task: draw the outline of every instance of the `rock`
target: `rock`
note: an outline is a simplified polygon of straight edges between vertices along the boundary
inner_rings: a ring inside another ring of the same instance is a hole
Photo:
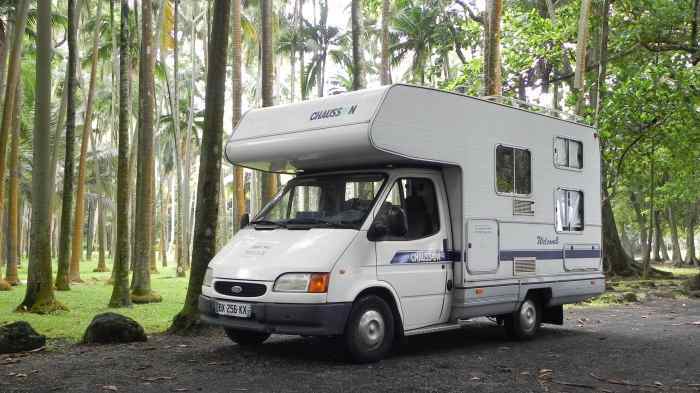
[[[143,327],[139,325],[136,321],[128,317],[118,314],[109,312],[101,314],[95,316],[85,332],[83,339],[83,343],[118,343],[143,342],[147,340]]]
[[[623,295],[623,301],[626,302],[637,302],[638,300],[637,294],[633,292],[625,292]]]
[[[44,346],[46,342],[46,337],[38,333],[32,328],[30,324],[24,321],[18,321],[6,325],[0,326],[0,353],[12,353],[28,351],[40,348]]]

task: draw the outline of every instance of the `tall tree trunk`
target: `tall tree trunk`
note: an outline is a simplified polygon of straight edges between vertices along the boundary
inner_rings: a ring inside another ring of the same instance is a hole
[[[77,79],[77,66],[79,58],[77,36],[79,18],[77,14],[77,7],[76,0],[68,0],[68,61],[66,78],[67,84],[64,88],[66,92],[66,135],[64,165],[64,180],[63,185],[58,256],[58,265],[55,285],[57,290],[70,290],[70,278],[69,273],[70,265],[71,228],[73,196],[74,152],[77,99],[76,95]]]
[[[105,221],[106,217],[105,212],[105,206],[104,199],[100,197],[98,204],[97,230],[98,244],[98,265],[95,271],[98,272],[105,272],[109,271],[106,264],[105,253]]]
[[[585,105],[584,88],[584,81],[586,66],[586,50],[588,43],[589,20],[591,4],[592,0],[582,0],[580,10],[578,26],[576,53],[576,68],[574,78],[574,92],[576,95],[576,113],[580,115],[583,114]]]
[[[306,46],[304,28],[303,6],[305,0],[297,0],[297,30],[300,34],[301,40],[299,47],[299,64],[300,92],[301,101],[304,101],[308,99],[308,92],[306,76],[306,65],[305,58]],[[238,223],[234,224],[238,226]]]
[[[96,204],[93,199],[89,199],[87,205],[87,225],[85,247],[85,259],[91,262],[92,258],[95,228],[96,208]]]
[[[128,19],[129,15],[128,0],[121,0],[121,16],[119,40],[120,44],[119,113],[118,148],[117,197],[117,213],[116,217],[117,227],[117,238],[113,268],[113,290],[109,303],[109,307],[126,307],[130,305],[128,274],[129,274],[129,233],[128,229],[129,191],[128,167],[129,145],[129,66],[128,55],[129,51],[128,30]]]
[[[241,18],[241,0],[233,0],[232,5],[232,48],[233,52],[232,79],[232,126],[234,130],[241,118],[242,106],[242,94],[243,90],[242,81],[242,41]],[[237,232],[240,221],[242,215],[245,211],[245,194],[244,171],[243,167],[234,166],[234,199],[235,201],[233,222],[234,230]],[[301,66],[303,75],[303,59]]]
[[[634,211],[637,223],[640,233],[640,250],[642,262],[643,266],[646,260],[647,262],[650,254],[649,245],[648,239],[650,235],[649,228],[647,225],[647,221],[642,212],[642,201],[637,193],[633,191],[634,192],[630,192],[630,201]]]
[[[689,206],[688,215],[686,222],[686,254],[684,262],[689,265],[699,265],[698,260],[696,256],[694,239],[695,235],[695,229],[698,211],[697,207],[697,203],[693,203]]]
[[[485,43],[484,74],[485,78],[484,83],[486,96],[494,96],[501,95],[501,65],[500,42],[502,12],[503,4],[503,0],[486,0],[486,10],[487,22],[485,26]]]
[[[51,16],[52,0],[39,1],[37,6],[36,65],[36,95],[35,118],[33,137],[32,196],[32,231],[27,288],[25,298],[17,309],[42,314],[66,308],[54,298],[51,260],[49,195],[52,191],[49,156],[51,107],[50,103],[51,93],[51,72],[52,40]]]
[[[70,257],[69,277],[72,282],[84,282],[80,277],[80,262],[82,254],[81,250],[84,221],[85,205],[85,181],[87,170],[87,150],[89,142],[92,121],[94,97],[96,88],[97,66],[99,56],[100,29],[95,29],[93,40],[90,81],[87,96],[80,154],[77,184],[75,213],[73,224],[72,247]],[[102,2],[98,2],[97,13],[97,19],[100,19],[101,13]]]
[[[673,265],[677,267],[682,266],[683,262],[681,255],[680,244],[679,238],[677,221],[673,209],[670,207],[668,207],[667,212],[670,230],[671,234],[672,246],[672,251],[673,255],[671,261]]]
[[[661,217],[661,211],[657,209],[654,212],[655,219],[654,220],[654,236],[653,259],[656,262],[660,262],[664,261],[661,254],[661,250],[665,247],[660,221]]]
[[[168,247],[166,241],[166,235],[168,223],[166,211],[167,195],[166,197],[164,185],[165,181],[159,181],[160,197],[160,214],[161,220],[160,220],[159,243],[161,254],[162,267],[165,268],[167,267],[167,255]]]
[[[352,90],[359,90],[366,87],[365,72],[365,68],[363,54],[363,49],[361,43],[364,38],[364,30],[361,0],[352,0],[351,5],[352,35]]]
[[[152,8],[152,3],[144,0],[141,4],[141,43],[139,67],[139,118],[136,197],[136,224],[134,229],[135,239],[133,261],[133,275],[131,289],[131,299],[133,303],[149,303],[162,301],[161,296],[152,291],[150,282],[151,230],[153,224],[152,207],[153,191],[154,147],[154,85],[153,60]]]
[[[618,233],[613,211],[607,189],[603,188],[602,212],[603,236],[603,251],[604,249],[603,261],[606,272],[611,275],[628,276],[638,273],[638,269],[635,264],[633,258],[628,255],[623,248]]]
[[[389,48],[390,44],[389,27],[389,23],[391,16],[391,0],[382,0],[381,23],[381,58],[380,79],[381,85],[388,85],[392,83]]]
[[[151,198],[149,202],[151,206],[151,222],[149,234],[150,249],[149,260],[149,268],[150,272],[155,274],[159,273],[156,262],[156,229],[157,223],[156,218],[157,214],[156,203],[157,198],[156,191],[156,185],[155,181],[156,177],[155,166],[155,151],[154,156],[151,162]]]
[[[185,267],[189,268],[192,236],[192,202],[191,197],[192,193],[191,189],[192,143],[192,137],[195,113],[194,112],[195,81],[197,77],[197,62],[192,60],[189,85],[189,109],[187,126],[183,149],[184,179],[183,186],[184,226],[184,235],[183,260]],[[192,38],[190,57],[195,58],[195,53],[194,42],[196,38],[196,25],[193,15],[192,28],[190,34]],[[198,2],[192,3],[194,7],[193,14],[196,14]],[[178,4],[176,3],[176,11]],[[207,3],[207,10],[209,9]]]
[[[19,151],[21,124],[21,116],[23,99],[22,82],[20,81],[17,86],[17,95],[18,99],[14,116],[10,152],[10,176],[8,202],[8,225],[7,260],[7,268],[5,281],[11,285],[16,285],[20,283],[18,275],[19,253],[19,217],[20,177],[20,168]],[[0,274],[0,282],[3,278]]]
[[[198,323],[199,317],[197,305],[206,269],[210,260],[214,257],[218,208],[216,200],[220,183],[222,134],[225,97],[225,78],[230,12],[230,2],[226,0],[215,0],[214,5],[212,33],[209,43],[209,64],[207,74],[205,114],[205,123],[202,138],[197,195],[193,254],[190,278],[185,303],[182,310],[175,318],[170,331],[181,332],[192,329]]]
[[[261,55],[262,71],[262,107],[274,106],[273,90],[274,72],[273,66],[274,62],[273,56],[272,31],[272,0],[261,0],[260,4],[261,8],[262,34],[262,51]],[[278,189],[277,177],[271,173],[264,173],[262,185],[262,201],[264,205],[273,199]]]
[[[9,60],[7,77],[5,85],[5,92],[3,106],[2,120],[0,124],[0,223],[3,222],[4,205],[5,199],[4,193],[5,176],[6,150],[8,137],[13,124],[13,115],[15,111],[15,106],[17,87],[20,77],[22,54],[24,35],[29,7],[30,0],[19,0],[16,6],[15,13],[14,34],[13,32],[12,46],[9,55]],[[0,247],[0,262],[5,260],[3,253],[4,247]],[[4,241],[4,231],[0,231],[0,246]],[[0,282],[4,281],[0,277]]]

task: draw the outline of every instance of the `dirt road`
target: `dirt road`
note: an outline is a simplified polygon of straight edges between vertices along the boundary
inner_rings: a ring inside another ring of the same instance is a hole
[[[700,392],[700,300],[657,300],[645,304],[593,309],[575,308],[567,311],[565,325],[561,327],[545,326],[536,340],[528,342],[505,341],[502,330],[487,320],[478,320],[461,330],[406,339],[390,358],[373,365],[348,365],[334,343],[324,340],[277,336],[258,349],[242,349],[217,332],[208,337],[187,337],[153,336],[144,344],[105,346],[67,346],[18,358],[0,357],[0,392],[335,392],[682,392]]]

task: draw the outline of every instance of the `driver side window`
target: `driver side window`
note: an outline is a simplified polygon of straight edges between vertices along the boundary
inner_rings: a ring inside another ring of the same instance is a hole
[[[422,178],[401,178],[394,183],[375,220],[376,225],[384,226],[388,233],[384,236],[384,240],[415,240],[431,236],[439,232],[440,226],[439,209],[434,184],[430,179]],[[405,221],[405,233],[401,234],[394,229],[404,225],[396,225],[396,220]]]

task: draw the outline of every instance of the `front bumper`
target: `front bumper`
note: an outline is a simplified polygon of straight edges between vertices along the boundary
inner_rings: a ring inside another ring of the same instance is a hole
[[[352,303],[295,304],[279,303],[267,303],[245,302],[253,305],[252,317],[248,319],[217,315],[214,310],[214,302],[217,300],[200,294],[198,305],[201,320],[208,324],[237,329],[282,334],[317,336],[333,336],[343,334],[346,322],[351,309]]]

